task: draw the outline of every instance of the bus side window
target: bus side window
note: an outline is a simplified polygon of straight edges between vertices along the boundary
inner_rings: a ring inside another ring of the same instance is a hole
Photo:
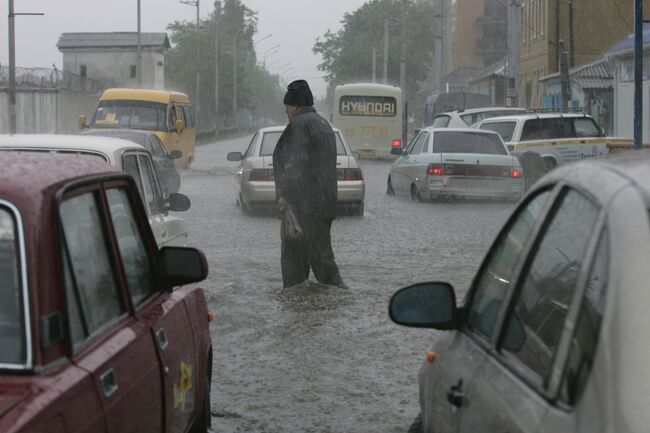
[[[172,105],[171,105],[169,109],[169,130],[172,132],[176,131],[175,130],[175,124],[177,119],[176,106]]]
[[[185,124],[186,128],[191,128],[195,125],[193,125],[193,120],[190,111],[190,107],[183,104],[182,108],[184,120],[185,120]]]

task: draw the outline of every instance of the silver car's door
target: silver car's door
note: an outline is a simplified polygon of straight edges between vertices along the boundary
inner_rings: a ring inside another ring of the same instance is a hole
[[[430,135],[427,131],[423,131],[414,146],[410,155],[405,178],[406,182],[404,186],[406,190],[410,194],[413,187],[415,188],[415,192],[419,198],[419,193],[425,189],[426,176],[424,175],[432,155],[428,152],[429,148]]]
[[[175,215],[168,212],[165,205],[161,187],[157,177],[149,154],[142,152],[130,152],[124,154],[122,158],[123,170],[134,178],[144,205],[154,235],[159,246],[185,246],[187,238],[187,229],[184,220]]]
[[[600,220],[598,207],[589,198],[574,190],[564,188],[555,194],[551,211],[547,213],[534,241],[522,250],[507,287],[505,299],[509,301],[506,309],[500,308],[493,325],[496,332],[492,333],[485,363],[466,391],[465,398],[471,403],[466,406],[460,421],[459,432],[537,432],[541,423],[555,400],[552,389],[561,375],[561,366],[565,358],[561,350],[563,338],[573,327],[569,316],[587,268],[585,257],[598,239]],[[473,315],[479,312],[475,300],[469,315],[471,324]],[[483,312],[489,309],[489,303],[484,306]]]
[[[476,376],[483,375],[483,370],[491,345],[491,341],[496,332],[496,321],[506,304],[504,301],[516,266],[523,250],[537,229],[540,218],[546,208],[550,192],[546,191],[529,199],[523,208],[516,212],[496,240],[477,275],[464,308],[467,312],[465,322],[459,331],[449,336],[435,349],[440,352],[433,363],[422,368],[420,376],[422,413],[424,432],[455,432],[467,411],[476,405],[467,395],[467,390],[471,388]],[[487,431],[481,428],[475,431]]]
[[[420,141],[424,133],[425,132],[420,132],[416,137],[412,139],[402,155],[393,164],[391,168],[391,182],[394,190],[399,192],[406,193],[409,191],[408,182],[407,178],[408,178],[409,169],[412,163],[412,158],[411,154]]]

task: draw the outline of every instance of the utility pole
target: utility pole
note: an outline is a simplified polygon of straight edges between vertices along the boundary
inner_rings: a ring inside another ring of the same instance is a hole
[[[560,0],[555,0],[555,38],[556,54],[556,58],[557,72],[560,72],[561,58],[563,49],[561,49],[559,41],[560,41]]]
[[[407,57],[406,48],[406,14],[407,0],[402,0],[401,2],[400,39],[400,87],[402,90],[404,97],[404,101],[406,101],[406,55]]]
[[[383,84],[387,84],[388,78],[388,54],[389,50],[388,45],[389,40],[388,19],[386,18],[384,22],[384,44],[383,73]]]
[[[507,50],[506,67],[507,84],[506,89],[506,106],[518,105],[517,94],[519,87],[519,68],[521,45],[523,26],[523,8],[520,0],[511,0],[508,7],[508,46]]]
[[[435,0],[434,3],[435,37],[434,50],[434,62],[433,85],[433,93],[438,94],[442,92],[443,59],[443,7],[442,0]]]
[[[196,7],[196,32],[197,32],[195,48],[195,55],[196,77],[196,86],[195,91],[196,99],[194,102],[195,111],[198,113],[200,112],[199,106],[200,100],[200,73],[198,57],[199,38],[200,28],[200,6],[199,4],[200,0],[180,0],[181,3]]]
[[[564,42],[561,40],[557,42],[560,52],[560,66],[561,88],[561,93],[563,101],[563,108],[568,107],[568,102],[570,99],[571,94],[570,91],[570,86],[568,73],[568,69],[567,53],[564,47]]]
[[[642,0],[635,0],[635,13],[634,17],[635,29],[634,59],[635,65],[634,74],[635,80],[634,95],[634,149],[642,149],[642,126],[643,106],[642,102],[643,90],[643,8]]]
[[[142,56],[141,33],[141,0],[137,0],[137,87],[140,88],[142,87]]]
[[[406,88],[406,14],[407,0],[402,0],[401,5],[400,36],[400,87],[403,95],[404,111],[403,110],[404,115],[402,129],[402,143],[406,144],[408,131],[408,115],[407,110],[408,104]]]
[[[233,48],[233,99],[232,103],[233,119],[233,126],[235,126],[237,122],[236,120],[237,116],[237,50],[237,41],[239,32],[238,30],[234,37]]]
[[[372,83],[376,83],[376,73],[377,53],[377,49],[375,46],[372,51]]]
[[[16,67],[15,62],[15,16],[26,15],[44,16],[44,13],[15,13],[14,8],[14,0],[9,0],[8,11],[8,19],[9,67],[9,96],[8,100],[9,122],[9,134],[16,134],[16,88],[15,71]]]
[[[9,31],[9,107],[9,134],[16,134],[16,93],[15,70],[15,25],[14,0],[9,0],[9,12],[8,16],[9,24],[8,23]]]
[[[568,5],[569,35],[569,65],[571,68],[575,67],[575,56],[574,33],[574,7],[573,0],[568,0]]]
[[[215,79],[215,90],[214,88],[215,96],[215,129],[218,133],[218,130],[220,125],[219,118],[219,66],[218,68],[219,46],[219,23],[221,11],[219,2],[215,2],[215,24],[214,45]]]

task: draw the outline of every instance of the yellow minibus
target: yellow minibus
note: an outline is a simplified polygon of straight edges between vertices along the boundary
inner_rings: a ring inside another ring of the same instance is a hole
[[[194,114],[189,97],[184,93],[162,90],[113,88],[105,90],[100,99],[96,110],[90,122],[87,126],[85,116],[80,116],[80,126],[95,129],[120,128],[152,131],[162,140],[168,152],[179,149],[182,153],[182,157],[176,160],[179,166],[187,166],[194,160],[196,131]]]

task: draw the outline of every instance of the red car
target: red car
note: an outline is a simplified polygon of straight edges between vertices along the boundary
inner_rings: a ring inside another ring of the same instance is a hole
[[[183,285],[203,280],[208,275],[207,262],[201,252],[191,248],[169,247],[158,249],[133,179],[104,162],[81,156],[25,154],[12,152],[0,154],[0,250],[0,432],[121,432],[205,432],[210,424],[209,396],[212,360],[207,304],[202,289]]]

